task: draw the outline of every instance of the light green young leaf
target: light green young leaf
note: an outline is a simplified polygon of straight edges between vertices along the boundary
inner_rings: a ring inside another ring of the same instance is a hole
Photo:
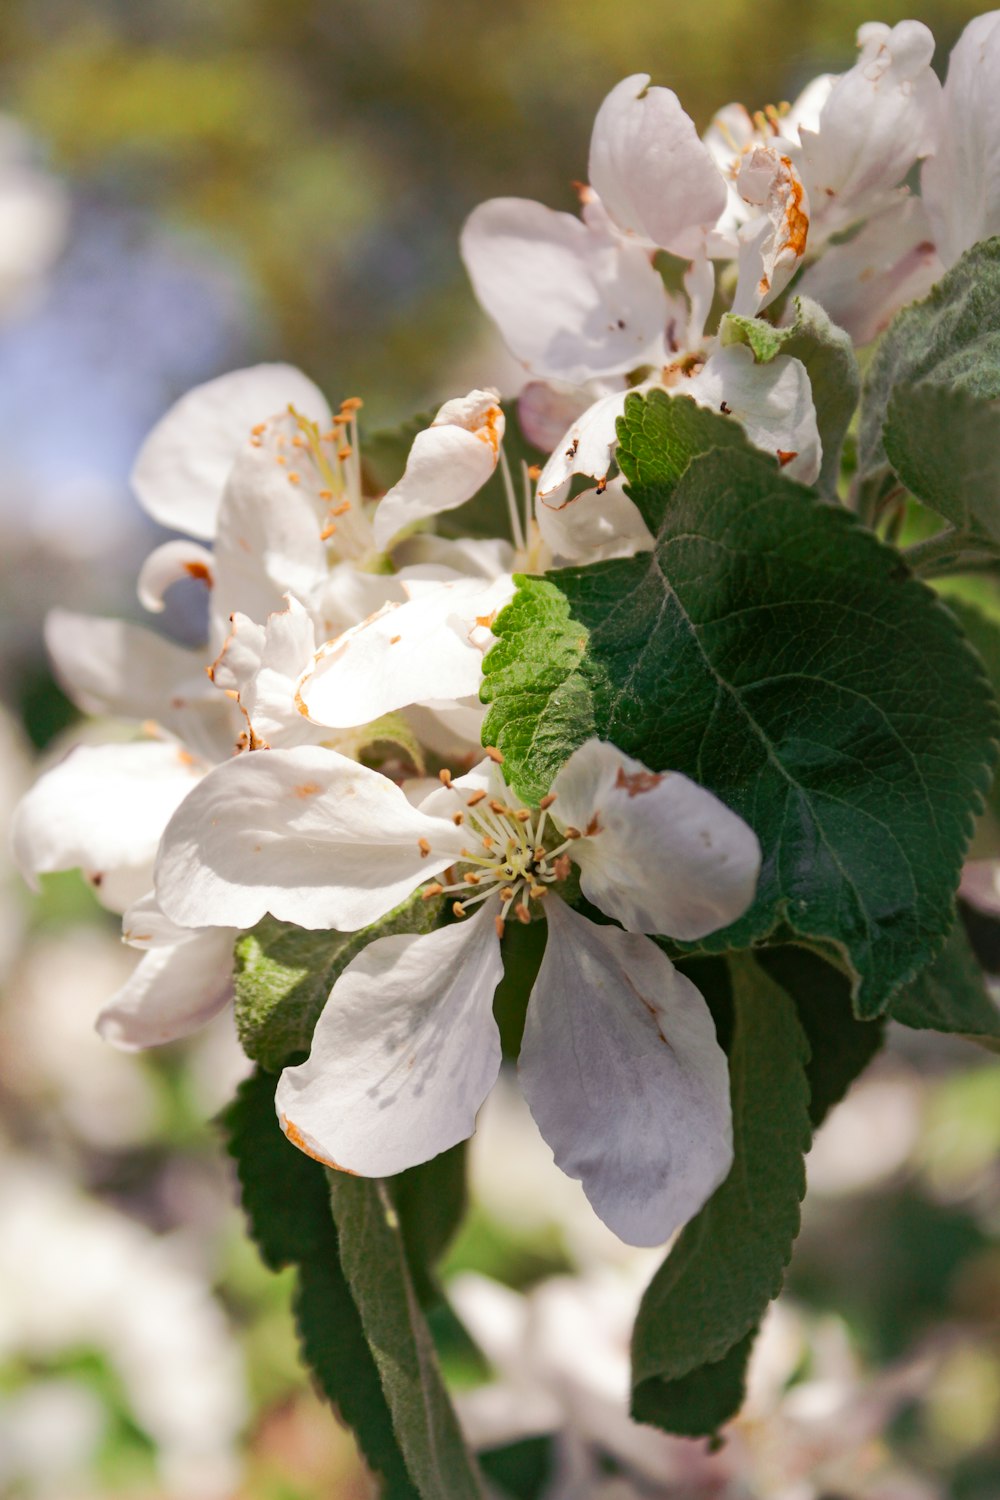
[[[859,400],[861,385],[860,371],[849,335],[830,321],[824,310],[809,297],[795,297],[796,317],[792,325],[780,329],[763,319],[725,315],[721,329],[722,345],[740,342],[748,344],[758,362],[767,363],[780,354],[799,359],[805,366],[809,376],[823,451],[822,465],[818,485],[825,493],[836,494],[843,443]]]
[[[923,380],[962,391],[974,398],[989,401],[1000,397],[1000,237],[975,244],[933,289],[927,298],[900,311],[883,337],[864,384],[859,440],[859,471],[872,485],[889,469],[883,435],[890,402],[897,386],[910,387]]]
[[[419,1304],[401,1231],[391,1183],[329,1172],[328,1179],[333,1215],[339,1235],[341,1262],[379,1372],[399,1443],[422,1500],[482,1500],[482,1490],[473,1460],[467,1452],[439,1370],[433,1343]]]
[[[295,1055],[309,1050],[314,1027],[339,974],[371,940],[396,933],[423,933],[431,930],[440,915],[441,901],[425,901],[417,894],[378,922],[355,933],[303,929],[268,916],[236,941],[235,1016],[239,1039],[248,1056],[272,1071],[280,1070]]]
[[[633,1335],[633,1413],[637,1418],[690,1434],[711,1434],[735,1412],[741,1400],[744,1368],[754,1332],[770,1300],[778,1294],[798,1231],[805,1184],[804,1155],[810,1144],[808,1046],[792,998],[747,955],[730,960],[735,1022],[730,1057],[735,1161],[729,1176],[682,1234],[643,1296]]]
[[[857,977],[855,1003],[859,1016],[875,1016],[932,958],[951,928],[954,892],[973,823],[990,783],[999,727],[997,709],[974,655],[933,592],[908,577],[897,556],[847,515],[781,475],[766,457],[747,451],[716,451],[693,459],[665,501],[659,492],[645,495],[646,511],[664,514],[652,554],[558,573],[529,582],[494,627],[501,641],[485,662],[486,735],[504,752],[507,777],[526,799],[544,794],[567,754],[591,734],[606,738],[654,770],[676,769],[707,786],[753,825],[765,852],[756,901],[742,921],[701,944],[711,950],[745,946],[785,924],[793,934],[838,945]],[[648,409],[642,430],[652,444]]]

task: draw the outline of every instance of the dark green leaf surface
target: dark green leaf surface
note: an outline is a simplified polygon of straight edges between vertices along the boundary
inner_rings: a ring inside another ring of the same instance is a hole
[[[338,976],[371,940],[396,933],[424,933],[434,927],[441,909],[441,901],[424,901],[416,894],[376,924],[355,933],[303,929],[268,916],[236,941],[235,1016],[238,1036],[247,1055],[272,1071],[279,1070],[295,1055],[309,1050],[315,1025]]]
[[[701,1365],[675,1380],[649,1379],[638,1387],[633,1395],[632,1414],[635,1420],[653,1425],[673,1434],[692,1437],[712,1435],[739,1410],[744,1398],[748,1361],[759,1329],[755,1326],[716,1363]]]
[[[861,1021],[852,1014],[850,978],[815,953],[796,945],[758,951],[757,958],[764,971],[792,997],[811,1052],[806,1074],[810,1093],[810,1117],[813,1129],[817,1129],[831,1108],[837,1104],[883,1045],[885,1027],[881,1019]]]
[[[963,389],[924,382],[896,386],[890,399],[884,435],[886,453],[899,479],[911,493],[965,534],[1000,543],[1000,405],[971,395]]]
[[[421,1493],[409,1478],[380,1379],[356,1305],[341,1267],[337,1232],[330,1210],[325,1170],[290,1144],[277,1126],[274,1108],[276,1077],[259,1070],[241,1085],[235,1100],[222,1117],[230,1152],[236,1162],[250,1231],[266,1264],[274,1271],[293,1264],[299,1272],[293,1306],[303,1357],[324,1393],[354,1432],[368,1465],[382,1477],[385,1500],[419,1500]]]
[[[531,579],[496,623],[499,644],[486,658],[483,697],[491,703],[485,734],[504,752],[507,779],[529,801],[543,795],[569,751],[595,733],[657,770],[679,770],[711,789],[755,827],[765,854],[756,900],[741,922],[704,942],[703,948],[743,947],[785,923],[796,934],[838,945],[857,976],[855,1003],[860,1016],[874,1016],[928,962],[949,931],[962,857],[988,787],[996,750],[997,710],[977,662],[948,613],[930,590],[907,576],[897,557],[843,512],[783,477],[768,459],[748,451],[715,451],[693,459],[667,498],[646,498],[646,512],[664,511],[654,553]],[[649,465],[643,443],[655,448],[657,403],[649,402],[624,462],[637,503]]]
[[[990,614],[978,604],[968,601],[950,589],[944,597],[948,608],[955,616],[982,664],[995,696],[1000,702],[1000,617]],[[995,770],[988,801],[995,816],[1000,819],[1000,777]],[[967,580],[947,580],[954,585]]]
[[[408,1169],[392,1179],[394,1201],[407,1254],[411,1277],[422,1305],[429,1305],[439,1300],[440,1292],[432,1273],[458,1229],[467,1205],[466,1180],[467,1142],[460,1143],[431,1160]]]
[[[890,1012],[894,1019],[909,1027],[961,1034],[984,1041],[1000,1042],[1000,1010],[987,991],[980,966],[975,957],[961,921],[956,921],[941,953],[893,1003]]]
[[[683,1431],[711,1433],[738,1408],[748,1344],[770,1300],[778,1293],[798,1230],[805,1180],[804,1155],[810,1143],[808,1046],[791,997],[748,956],[730,960],[735,1020],[730,1062],[735,1161],[728,1178],[684,1231],[644,1295],[633,1337],[634,1411],[644,1420],[658,1420],[659,1413],[684,1423]],[[724,1366],[711,1376],[706,1366]],[[676,1382],[686,1382],[676,1393],[670,1389]]]
[[[796,321],[788,328],[776,328],[763,319],[727,316],[722,322],[722,343],[746,342],[759,362],[767,363],[780,353],[796,358],[805,365],[809,376],[823,452],[819,487],[829,494],[836,493],[843,444],[859,399],[861,384],[859,368],[850,337],[841,329],[832,323],[823,309],[808,297],[800,296],[795,299]]]
[[[362,1179],[331,1171],[328,1178],[333,1215],[339,1233],[341,1262],[361,1317],[365,1335],[378,1367],[398,1440],[422,1500],[481,1500],[482,1491],[473,1461],[466,1450],[442,1380],[433,1345],[414,1286],[390,1182]]]
[[[974,245],[942,279],[927,298],[904,309],[897,315],[882,339],[866,379],[863,393],[858,464],[863,475],[874,477],[887,466],[883,429],[894,388],[925,380],[955,388],[986,401],[1000,397],[1000,239],[994,238]]]

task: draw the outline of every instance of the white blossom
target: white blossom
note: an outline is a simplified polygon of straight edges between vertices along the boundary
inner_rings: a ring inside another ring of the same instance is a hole
[[[931,155],[922,164],[921,192],[933,230],[933,238],[944,266],[949,267],[973,244],[1000,232],[1000,11],[992,11],[972,19],[952,51],[942,97],[938,128]]]
[[[352,930],[377,920],[424,883],[427,896],[450,894],[456,914],[472,918],[419,937],[395,936],[373,940],[342,974],[318,1023],[309,1062],[284,1074],[277,1101],[289,1137],[333,1165],[383,1176],[433,1156],[467,1135],[499,1068],[500,1050],[490,1002],[502,971],[501,946],[507,919],[530,920],[533,902],[548,918],[546,955],[532,994],[520,1067],[526,1098],[561,1167],[580,1179],[597,1212],[620,1236],[638,1243],[661,1242],[699,1207],[729,1169],[731,1146],[726,1065],[703,999],[644,932],[694,939],[736,919],[752,900],[760,854],[754,833],[718,800],[683,776],[654,773],[596,739],[573,753],[537,811],[517,802],[491,759],[414,806],[389,780],[324,749],[308,748],[243,757],[215,770],[170,820],[157,863],[156,896],[167,916],[183,925],[250,926],[266,912],[302,925]],[[583,894],[626,927],[594,926],[563,903],[556,892],[576,864]]]

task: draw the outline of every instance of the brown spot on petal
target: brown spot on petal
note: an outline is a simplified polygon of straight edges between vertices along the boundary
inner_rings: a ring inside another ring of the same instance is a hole
[[[318,794],[321,790],[320,785],[313,782],[306,782],[296,785],[293,789],[293,794],[300,799],[304,799]]]
[[[192,560],[184,563],[184,570],[190,577],[208,584],[212,583],[212,575],[210,570],[204,562],[197,560]]]
[[[585,830],[585,837],[592,837],[602,830],[599,820],[599,814],[595,813],[590,820]]]
[[[630,799],[654,789],[664,778],[665,773],[654,773],[647,770],[627,774],[621,766],[618,771],[615,783],[616,787],[625,790]]]
[[[785,467],[799,456],[797,451],[782,450],[778,449],[777,454],[778,460],[781,467]]]
[[[358,1176],[359,1174],[340,1165],[336,1161],[317,1152],[307,1143],[304,1136],[297,1126],[283,1115],[280,1120],[281,1127],[289,1140],[294,1145],[306,1155],[333,1170],[352,1176]]]
[[[805,253],[809,227],[809,218],[802,208],[803,186],[793,169],[791,161],[788,157],[781,157],[782,164],[787,170],[791,178],[791,188],[789,200],[785,212],[785,243],[798,259]]]

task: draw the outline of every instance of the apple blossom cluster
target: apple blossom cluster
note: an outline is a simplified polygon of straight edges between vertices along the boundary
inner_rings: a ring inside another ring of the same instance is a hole
[[[724,414],[790,475],[809,483],[821,475],[822,444],[807,365],[786,353],[762,363],[733,330],[775,305],[792,282],[863,344],[1000,220],[993,113],[1000,24],[995,14],[975,21],[956,48],[944,90],[931,69],[933,38],[919,22],[863,25],[855,67],[811,82],[791,107],[721,109],[702,140],[674,94],[637,74],[616,85],[597,112],[579,218],[519,199],[490,200],[471,213],[460,244],[476,295],[527,374],[516,413],[541,462],[515,473],[504,452],[505,412],[494,390],[451,398],[413,442],[402,475],[381,497],[367,479],[356,398],[332,411],[316,386],[292,367],[262,366],[219,378],[183,397],[147,438],[134,469],[134,491],[148,514],[185,537],[159,546],[141,568],[138,599],[154,615],[176,581],[197,578],[209,593],[207,642],[191,651],[140,625],[51,613],[46,639],[60,679],[83,711],[140,725],[131,737],[80,745],[41,778],[19,808],[14,845],[27,876],[79,865],[144,957],[98,1020],[108,1041],[133,1049],[187,1034],[230,1000],[233,939],[267,914],[305,928],[366,929],[414,894],[445,902],[433,931],[375,937],[334,984],[307,1062],[286,1070],[277,1095],[282,1128],[302,1149],[343,1170],[376,1176],[402,1171],[467,1137],[501,1064],[492,1006],[508,923],[547,922],[545,956],[531,995],[520,1066],[526,1096],[558,1163],[582,1181],[598,1213],[627,1240],[660,1243],[699,1208],[730,1169],[732,1150],[726,1063],[702,997],[646,933],[691,942],[735,922],[753,902],[759,843],[745,821],[686,776],[652,771],[596,736],[573,753],[535,808],[504,785],[500,752],[480,753],[482,661],[519,572],[633,556],[654,544],[614,462],[626,397],[659,389]],[[479,492],[500,464],[511,535],[487,541],[437,534],[437,522]],[[580,894],[614,922],[597,925],[574,908]],[[922,161],[920,196],[904,183]]]

